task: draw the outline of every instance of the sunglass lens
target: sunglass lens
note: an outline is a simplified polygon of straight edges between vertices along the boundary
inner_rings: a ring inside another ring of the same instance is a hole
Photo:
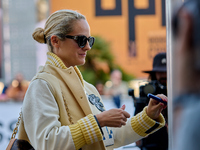
[[[89,37],[89,43],[90,47],[92,47],[94,43],[95,39],[94,37]]]
[[[86,44],[87,42],[87,37],[85,36],[79,36],[77,40],[79,47],[83,48]]]
[[[86,47],[85,46],[87,43],[88,40],[90,47],[92,47],[94,43],[95,38],[94,37],[90,37],[88,38],[85,36],[78,36],[77,42],[80,48]]]

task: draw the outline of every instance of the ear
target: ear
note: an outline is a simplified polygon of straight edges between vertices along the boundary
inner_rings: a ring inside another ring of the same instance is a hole
[[[52,35],[51,38],[51,42],[52,46],[58,48],[60,43],[60,39],[55,35]]]

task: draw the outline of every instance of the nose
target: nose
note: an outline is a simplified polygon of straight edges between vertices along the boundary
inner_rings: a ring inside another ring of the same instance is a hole
[[[87,51],[91,49],[91,48],[88,41],[87,42],[84,48],[83,49]]]

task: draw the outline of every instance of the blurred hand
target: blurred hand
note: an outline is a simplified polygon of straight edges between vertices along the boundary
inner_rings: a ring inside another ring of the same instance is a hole
[[[149,102],[148,106],[146,110],[147,115],[152,119],[156,120],[159,116],[162,110],[166,108],[168,106],[151,98]],[[159,94],[155,96],[162,98],[161,99],[167,102],[168,100],[166,96],[162,94]]]
[[[121,108],[117,109],[111,109],[103,112],[99,114],[95,115],[97,119],[98,120],[101,127],[107,126],[110,127],[122,127],[120,126],[126,125],[127,118],[131,117],[129,113],[125,111],[125,106],[124,104]]]
[[[137,147],[140,147],[141,149],[142,144],[142,140],[137,141],[135,142]]]

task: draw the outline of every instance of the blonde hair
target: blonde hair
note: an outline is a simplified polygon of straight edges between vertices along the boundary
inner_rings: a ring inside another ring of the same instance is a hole
[[[53,48],[51,44],[51,40],[50,40],[52,35],[56,35],[60,40],[64,40],[66,35],[73,31],[73,24],[76,20],[85,19],[86,19],[84,15],[81,14],[76,11],[64,9],[65,10],[60,10],[55,12],[49,16],[45,24],[44,30],[43,28],[36,28],[32,35],[33,39],[40,43],[47,43],[49,51],[53,52]]]

